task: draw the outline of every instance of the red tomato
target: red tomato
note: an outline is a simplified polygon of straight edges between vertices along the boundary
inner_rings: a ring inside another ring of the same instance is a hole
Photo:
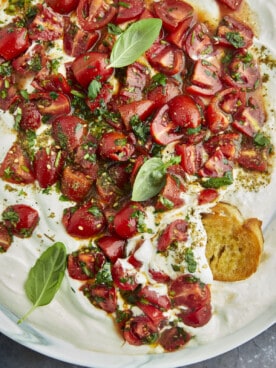
[[[150,304],[164,311],[165,310],[169,310],[171,307],[171,302],[167,294],[161,294],[154,289],[154,287],[144,286],[138,292],[138,296],[140,300],[141,303]]]
[[[48,70],[44,68],[35,76],[31,84],[37,90],[43,92],[58,92],[62,94],[70,94],[71,90],[71,88],[69,84],[65,78],[61,73],[53,74],[49,74]],[[65,103],[66,104],[64,97],[62,97]],[[56,95],[52,94],[53,98]],[[67,111],[68,107],[66,110]]]
[[[136,280],[137,271],[136,270],[133,265],[132,265],[126,260],[118,258],[116,262],[112,265],[111,270],[113,280],[116,286],[122,290],[130,291],[134,291],[137,288],[138,284]]]
[[[252,30],[247,25],[233,17],[229,16],[225,16],[222,20],[219,26],[217,31],[216,40],[220,45],[237,49],[246,49],[252,46],[254,34]]]
[[[74,237],[81,238],[89,238],[100,233],[104,229],[106,222],[103,214],[101,210],[96,206],[92,204],[88,203],[77,207],[73,207],[66,210],[63,215],[62,221],[68,234]]]
[[[118,258],[124,258],[126,241],[122,239],[115,236],[109,236],[107,235],[102,237],[97,240],[97,244],[104,254],[111,262],[111,263],[115,263]]]
[[[203,163],[203,149],[202,144],[198,143],[200,144],[178,144],[175,146],[175,150],[176,154],[181,156],[181,165],[186,173],[190,175],[194,175],[196,174]]]
[[[168,102],[169,110],[169,114],[171,118],[175,124],[181,127],[188,128],[197,128],[201,123],[202,119],[200,111],[196,103],[190,96],[184,95],[180,95],[175,97]]]
[[[99,152],[102,157],[106,159],[110,159],[116,161],[125,161],[129,160],[135,149],[132,143],[129,142],[128,136],[123,133],[119,132],[108,132],[103,134],[99,144]]]
[[[50,8],[42,6],[43,5],[38,5],[37,8],[39,10],[37,14],[28,28],[29,32],[29,36],[31,40],[38,41],[53,41],[61,37],[63,33],[63,18],[59,15],[51,10]]]
[[[8,229],[4,224],[5,223],[0,222],[0,254],[7,251],[10,246],[12,242],[12,237]]]
[[[0,177],[4,180],[11,183],[20,184],[27,184],[34,183],[35,179],[32,167],[29,159],[27,155],[22,148],[19,143],[14,143],[10,149],[7,153],[0,167]]]
[[[52,92],[41,92],[33,93],[29,96],[31,101],[34,101],[39,111],[42,115],[51,115],[55,116],[69,114],[71,110],[71,106],[69,97],[63,94],[54,91]]]
[[[135,19],[141,15],[144,9],[144,1],[142,0],[125,0],[121,6],[119,1],[119,4],[118,13],[116,19],[116,24],[124,23],[124,22]]]
[[[72,201],[78,202],[83,201],[88,194],[90,190],[92,185],[92,181],[85,174],[71,166],[67,166],[63,171],[61,179],[61,191],[63,195],[67,198]]]
[[[206,161],[204,165],[198,172],[198,174],[202,177],[223,177],[225,173],[232,171],[233,167],[233,162],[229,161],[224,155],[220,149],[217,149],[213,155]]]
[[[192,6],[185,2],[180,0],[164,0],[166,1],[154,2],[153,4],[153,8],[158,17],[162,19],[164,28],[169,31],[172,31],[176,29],[178,25],[193,14],[194,10]]]
[[[198,199],[198,204],[201,205],[212,202],[216,199],[218,198],[219,194],[217,190],[215,189],[211,189],[211,188],[209,189],[203,189],[200,193]]]
[[[12,65],[16,72],[21,74],[24,73],[33,73],[33,74],[37,73],[43,68],[46,66],[47,58],[45,51],[45,48],[41,45],[38,44],[33,47],[29,49],[23,54],[18,57],[12,61]]]
[[[184,189],[181,185],[180,187],[178,180],[172,175],[168,174],[166,176],[166,182],[164,187],[161,191],[158,197],[157,204],[156,202],[155,209],[158,211],[164,211],[179,207],[183,205],[184,204],[184,200],[185,199],[181,198],[181,192],[182,194]]]
[[[147,67],[137,62],[135,62],[127,67],[126,76],[125,80],[120,91],[120,96],[125,97],[130,100],[129,102],[135,101],[139,101],[143,99],[143,91],[149,81],[149,71]]]
[[[113,94],[113,89],[112,85],[108,83],[104,83],[101,88],[97,96],[93,99],[87,98],[86,101],[87,106],[89,107],[92,112],[93,112],[103,104],[103,103],[108,104],[112,98]]]
[[[232,10],[237,10],[240,6],[243,1],[244,0],[217,0],[218,2],[223,4],[225,5]]]
[[[103,82],[107,80],[111,76],[113,72],[113,68],[107,68],[108,64],[108,55],[104,53],[92,52],[80,56],[74,60],[71,67],[73,72],[76,79],[80,85],[86,88],[90,83],[90,82],[96,78]]]
[[[136,316],[127,321],[124,330],[123,335],[125,339],[129,344],[138,346],[144,344],[150,344],[154,342],[158,339],[158,335],[157,328],[150,319],[149,317],[141,315],[142,316]]]
[[[179,133],[179,127],[174,124],[169,115],[169,106],[170,105],[166,104],[159,109],[155,115],[150,127],[151,134],[156,143],[163,145],[166,145],[174,141],[180,140],[184,133]]]
[[[144,120],[149,117],[149,116],[152,112],[154,108],[154,102],[149,100],[141,100],[139,101],[135,101],[118,107],[118,109],[120,113],[124,123],[126,129],[127,129],[131,128],[130,124],[131,118],[135,116],[139,118],[140,120]]]
[[[169,287],[169,296],[171,296],[172,305],[176,307],[186,306],[192,310],[202,307],[202,306],[210,303],[211,295],[209,286],[200,282],[200,281],[191,275],[187,274],[183,275],[177,277],[176,279],[172,281]]]
[[[117,300],[115,288],[112,286],[104,285],[92,284],[88,282],[81,287],[81,290],[94,306],[103,310],[107,312],[108,313],[112,313],[116,311],[117,307]]]
[[[191,338],[190,334],[183,329],[179,327],[173,326],[174,327],[170,327],[163,330],[160,337],[158,341],[160,345],[164,348],[165,351],[171,352],[176,350],[182,347],[186,344],[188,343]]]
[[[39,221],[39,215],[37,211],[31,207],[27,205],[21,204],[13,205],[9,206],[2,212],[2,216],[4,224],[11,233],[15,236],[22,238],[29,238],[32,234]]]
[[[105,257],[101,252],[97,252],[87,248],[73,253],[68,256],[67,263],[67,267],[69,275],[71,278],[79,280],[87,280],[95,278],[95,277],[98,272],[103,266],[105,262]]]
[[[19,124],[21,129],[24,130],[34,130],[38,129],[41,125],[41,115],[36,106],[33,102],[25,102],[20,105],[22,112],[21,119]]]
[[[1,77],[0,75],[0,108],[5,111],[6,111],[16,102],[20,99],[17,88],[14,84],[13,78],[11,77]]]
[[[154,280],[159,283],[166,283],[170,282],[170,276],[161,271],[150,268],[149,271],[150,274],[153,279]]]
[[[268,155],[269,147],[257,147],[253,142],[248,140],[248,141],[243,142],[242,147],[237,158],[237,163],[238,161],[239,165],[246,169],[251,170],[262,172],[266,172],[268,168]]]
[[[181,91],[179,83],[173,78],[167,77],[165,85],[159,85],[152,89],[148,92],[148,99],[154,101],[155,107],[156,108],[160,108],[174,97],[180,95]]]
[[[52,122],[52,134],[55,141],[63,150],[67,150],[70,152],[72,152],[82,144],[84,138],[87,134],[87,125],[85,121],[75,116],[64,115],[57,118]]]
[[[87,31],[92,31],[103,27],[110,22],[117,12],[117,10],[113,3],[108,3],[103,0],[80,0],[77,9],[77,14],[78,20],[82,28]]]
[[[210,303],[206,303],[206,304],[191,311],[185,311],[178,314],[178,318],[179,318],[187,325],[195,328],[203,326],[209,322],[212,316],[212,309]]]
[[[118,211],[114,218],[114,228],[117,234],[121,237],[125,239],[129,238],[137,234],[138,232],[138,227],[137,229],[139,215],[144,214],[143,209],[143,208],[139,203],[129,202],[122,209]]]
[[[56,12],[62,14],[67,14],[76,9],[78,5],[79,1],[80,0],[45,0],[48,6],[49,6]]]
[[[187,240],[188,236],[187,233],[188,227],[188,223],[184,220],[179,219],[174,221],[168,225],[162,233],[158,240],[157,250],[161,252],[164,251],[175,241],[179,241],[183,242]]]
[[[93,180],[91,181],[96,180],[98,172],[99,166],[96,159],[96,155],[97,143],[96,139],[93,136],[89,135],[84,138],[84,139],[81,145],[76,148],[74,156],[74,162],[87,177],[88,179]]]
[[[157,53],[152,53],[149,51],[146,53],[149,63],[160,72],[170,76],[180,73],[184,70],[185,66],[185,57],[183,51],[179,49],[172,45],[168,45],[160,48],[162,49]]]
[[[208,33],[209,33],[208,29],[204,23],[196,23],[193,27],[189,32],[186,38],[185,43],[185,49],[188,55],[191,59],[195,61],[195,60],[202,59],[209,55],[213,52],[213,44],[211,39]]]
[[[137,307],[139,307],[142,311],[151,321],[157,328],[159,327],[161,323],[164,323],[167,319],[168,318],[164,315],[163,311],[156,307],[150,304],[148,304],[143,301],[144,302],[137,302]]]
[[[173,44],[179,48],[183,48],[183,45],[186,38],[187,33],[193,24],[195,20],[195,16],[193,15],[192,15],[179,24],[177,28],[168,35],[167,40],[168,41]]]
[[[33,165],[34,169],[35,176],[41,188],[46,188],[53,185],[58,181],[61,176],[62,171],[64,163],[64,155],[61,151],[56,149],[56,147],[52,146],[53,147],[41,148],[36,152]]]
[[[0,29],[0,56],[7,60],[11,60],[15,58],[21,54],[26,51],[29,46],[29,42],[27,29],[23,27],[17,28],[14,24],[10,24]]]
[[[225,134],[220,134],[215,136],[211,136],[208,140],[204,142],[204,147],[207,152],[210,156],[214,154],[217,149],[219,148],[224,155],[228,158],[234,159],[236,156],[240,147],[241,135],[237,133],[223,133]]]
[[[71,22],[70,18],[66,17],[64,21],[64,31],[63,46],[65,53],[74,57],[77,57],[84,54],[95,44],[99,37],[99,34],[96,32],[88,32],[84,30],[79,28],[75,23]]]

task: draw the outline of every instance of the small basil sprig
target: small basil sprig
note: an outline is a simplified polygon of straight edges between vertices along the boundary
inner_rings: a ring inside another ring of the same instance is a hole
[[[201,185],[205,188],[214,188],[216,189],[221,187],[224,186],[233,184],[233,175],[231,171],[227,172],[226,172],[223,177],[213,177],[201,182]]]
[[[147,49],[149,49],[158,36],[161,29],[162,23],[161,19],[151,18],[149,19],[143,19],[132,24],[119,36],[113,47],[110,58],[110,62],[109,67],[113,67],[117,68],[126,66],[131,64],[137,60]]]
[[[159,193],[164,186],[166,181],[166,176],[167,168],[172,165],[177,164],[181,161],[180,156],[173,156],[168,162],[164,163],[161,158],[154,157],[147,160],[140,168],[136,176],[133,187],[132,196],[132,201],[144,201],[153,197]]]
[[[45,251],[42,254],[37,260],[34,266],[30,270],[25,285],[25,291],[28,298],[34,304],[31,308],[18,322],[18,324],[23,322],[37,307],[46,305],[50,303],[54,297],[60,286],[64,276],[66,265],[66,249],[63,243],[57,242],[50,247]]]

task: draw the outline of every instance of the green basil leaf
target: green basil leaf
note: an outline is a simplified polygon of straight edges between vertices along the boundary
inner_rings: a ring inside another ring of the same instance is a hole
[[[113,67],[117,68],[126,66],[131,64],[137,60],[147,49],[149,49],[158,36],[163,22],[160,19],[152,18],[149,19],[143,19],[132,24],[120,35],[115,43],[111,53],[110,59],[110,63],[109,67]]]
[[[88,97],[93,100],[97,97],[102,87],[102,86],[101,82],[95,79],[89,84],[88,89]]]
[[[226,185],[231,185],[233,182],[233,176],[231,171],[227,172],[226,172],[223,177],[218,177],[210,178],[205,181],[202,181],[201,184],[203,187],[208,188],[219,188]]]
[[[165,184],[165,180],[164,163],[160,158],[154,157],[145,162],[141,167],[135,179],[133,187],[132,198],[133,201],[143,201],[153,197],[159,193]]]
[[[20,323],[24,321],[37,307],[46,305],[50,303],[54,297],[60,286],[64,276],[66,265],[66,249],[63,243],[57,242],[50,247],[45,251],[42,254],[37,260],[34,266],[30,270],[25,285],[25,291],[28,298],[33,304],[32,308],[17,322]]]

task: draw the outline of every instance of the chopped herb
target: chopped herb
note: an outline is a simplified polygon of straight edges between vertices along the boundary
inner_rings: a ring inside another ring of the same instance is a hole
[[[262,133],[261,132],[257,133],[254,137],[254,143],[259,146],[264,147],[269,147],[271,146],[271,142],[269,138]]]
[[[227,172],[226,172],[223,177],[218,177],[210,178],[206,180],[201,182],[201,185],[206,188],[218,188],[227,185],[231,185],[233,182],[233,175],[231,171]]]
[[[97,97],[102,87],[102,83],[99,81],[95,79],[89,84],[88,91],[88,97],[93,100]]]
[[[193,250],[191,248],[187,248],[185,254],[185,261],[187,262],[187,266],[188,270],[190,273],[194,273],[196,270],[197,266],[197,262],[195,260]]]
[[[93,206],[89,208],[88,211],[90,213],[94,216],[97,217],[101,217],[102,215],[102,214],[98,207],[94,206]]]
[[[244,39],[239,32],[227,32],[225,36],[227,41],[236,48],[240,48],[244,47],[245,43]]]
[[[108,26],[108,32],[113,35],[120,35],[123,31],[120,27],[112,23],[109,23]]]

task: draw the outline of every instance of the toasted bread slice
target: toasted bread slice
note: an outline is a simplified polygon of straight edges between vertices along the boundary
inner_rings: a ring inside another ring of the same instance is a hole
[[[239,281],[247,278],[257,270],[262,252],[263,246],[263,236],[261,227],[262,222],[256,218],[244,219],[240,212],[235,206],[221,202],[212,208],[212,213],[203,214],[202,219],[207,235],[206,255],[208,262],[213,274],[214,280],[221,281]]]

